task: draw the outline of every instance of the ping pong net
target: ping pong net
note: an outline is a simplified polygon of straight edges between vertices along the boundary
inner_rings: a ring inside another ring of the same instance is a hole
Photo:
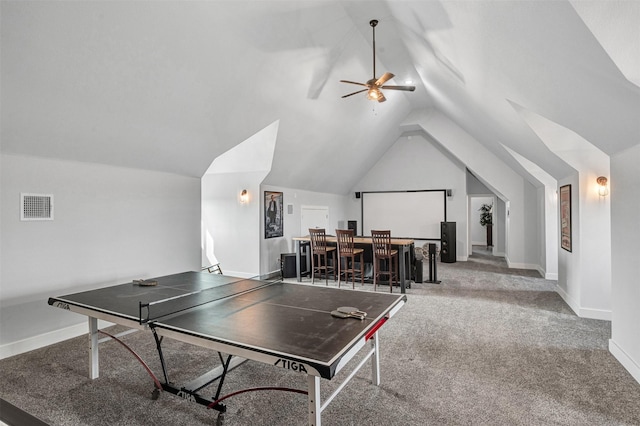
[[[154,322],[167,317],[196,307],[248,293],[281,282],[281,279],[267,279],[259,276],[257,277],[240,279],[236,281],[181,294],[163,299],[149,302],[139,302],[139,324],[146,324]]]

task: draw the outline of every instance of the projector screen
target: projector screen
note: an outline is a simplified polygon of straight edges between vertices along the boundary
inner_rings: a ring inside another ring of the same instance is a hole
[[[422,190],[420,191],[369,192],[361,192],[362,216],[362,231],[364,236],[371,235],[371,230],[391,230],[392,238],[408,238],[424,240],[440,240],[440,222],[446,222],[446,190]]]

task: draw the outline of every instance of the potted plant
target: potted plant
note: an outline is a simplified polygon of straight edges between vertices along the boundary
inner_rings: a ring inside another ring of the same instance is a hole
[[[487,237],[486,235],[487,243],[487,247],[492,247],[492,224],[493,226],[492,220],[493,216],[492,215],[492,210],[493,204],[484,204],[479,208],[480,214],[480,224],[486,228]]]

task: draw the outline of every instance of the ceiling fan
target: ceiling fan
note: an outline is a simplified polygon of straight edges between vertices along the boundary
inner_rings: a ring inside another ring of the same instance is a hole
[[[370,100],[375,100],[379,102],[384,102],[386,99],[380,89],[385,89],[407,91],[415,91],[415,86],[384,85],[384,83],[393,78],[394,74],[387,72],[379,78],[376,78],[375,41],[375,28],[378,24],[378,20],[370,20],[370,26],[372,27],[373,35],[373,78],[364,83],[345,80],[340,80],[340,82],[358,85],[363,86],[367,88],[342,96],[344,98],[367,91],[367,98]]]

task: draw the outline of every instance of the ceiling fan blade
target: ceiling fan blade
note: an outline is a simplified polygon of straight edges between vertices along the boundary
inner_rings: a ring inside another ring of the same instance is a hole
[[[364,83],[357,82],[345,80],[340,80],[340,82],[352,84],[368,87],[370,86]]]
[[[343,96],[341,97],[344,98],[349,97],[356,94],[364,92],[370,89],[363,89]]]
[[[385,74],[378,79],[375,83],[376,86],[380,86],[384,84],[387,81],[393,78],[394,76],[395,75],[389,72],[386,72]]]
[[[382,86],[379,88],[384,89],[398,90],[405,91],[413,91],[415,90],[415,86],[401,86],[392,85],[388,86]]]
[[[377,100],[379,103],[387,101],[386,100],[386,98],[382,92],[379,92],[379,96]]]

